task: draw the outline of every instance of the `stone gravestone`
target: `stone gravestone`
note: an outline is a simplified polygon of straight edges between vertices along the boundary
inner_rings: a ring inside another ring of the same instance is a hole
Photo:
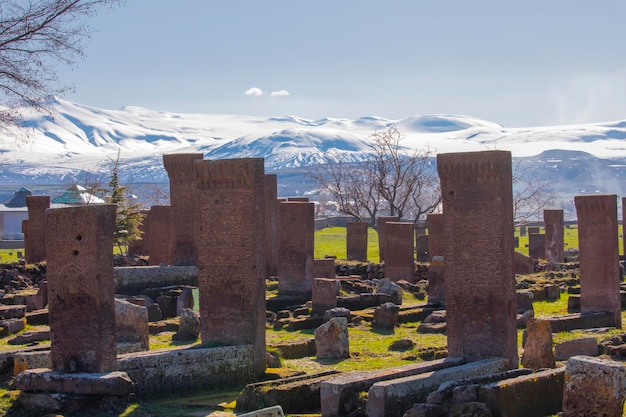
[[[426,223],[427,225],[429,239],[428,240],[428,249],[429,259],[431,262],[434,256],[444,256],[444,215],[441,213],[433,213],[427,215]]]
[[[384,242],[385,250],[384,275],[393,281],[405,280],[411,283],[414,282],[415,267],[414,260],[414,232],[413,223],[403,222],[386,222],[385,227]]]
[[[564,260],[564,217],[563,210],[544,210],[545,238],[545,258],[548,263],[562,263]]]
[[[428,290],[428,300],[429,304],[441,306],[445,306],[445,264],[444,253],[445,249],[444,234],[444,215],[441,213],[428,214],[426,220],[429,236],[428,245],[430,265],[428,272],[429,287]]]
[[[428,256],[429,248],[429,236],[422,234],[417,234],[415,240],[415,244],[416,248],[415,248],[417,259],[417,261],[422,263],[429,262],[429,254]]]
[[[277,188],[277,174],[265,174],[264,179],[264,206],[265,250],[264,254],[265,258],[265,271],[266,277],[277,275],[278,254],[277,237],[277,217],[278,211]]]
[[[46,257],[45,246],[46,235],[45,232],[45,212],[50,206],[50,196],[34,196],[30,195],[26,197],[26,203],[28,207],[28,231],[27,236],[28,244],[25,251],[25,259],[27,263],[35,263],[44,261]]]
[[[584,417],[591,416],[622,417],[626,393],[626,368],[622,363],[585,356],[574,356],[566,362],[562,412],[563,417]]]
[[[513,269],[513,210],[511,153],[503,151],[438,154],[437,163],[443,197],[446,273],[445,292],[446,296],[448,357],[460,357],[472,361],[495,357],[503,357],[509,359],[508,368],[518,368],[515,276]]]
[[[335,258],[318,258],[314,259],[313,266],[313,278],[324,278],[335,279],[336,275],[335,268]]]
[[[279,202],[278,227],[278,236],[279,258],[278,271],[279,283],[278,290],[280,294],[302,296],[310,300],[313,278],[314,234],[314,203],[308,202],[288,202]]]
[[[171,228],[170,224],[171,206],[152,206],[148,218],[150,233],[148,237],[149,265],[155,266],[168,263],[170,246],[169,241],[169,237]]]
[[[523,225],[518,226],[520,227],[520,236],[526,236],[527,232],[527,226]]]
[[[377,219],[377,227],[379,246],[379,251],[380,263],[384,262],[385,244],[385,224],[388,222],[397,222],[400,220],[398,216],[379,216]]]
[[[313,313],[323,316],[326,311],[337,307],[337,297],[339,289],[339,284],[336,279],[322,278],[314,278],[312,289],[312,307]]]
[[[23,235],[24,243],[24,253],[28,253],[31,244],[28,237],[28,220],[26,219],[21,221],[21,230]]]
[[[529,256],[533,259],[545,259],[545,235],[542,233],[529,233],[528,237],[529,247]]]
[[[538,319],[532,318],[527,321],[526,328],[527,336],[522,357],[522,363],[523,367],[535,370],[546,368],[555,368],[555,357],[552,348],[552,333],[550,321],[545,319]]]
[[[198,269],[201,340],[205,344],[239,345],[250,344],[255,347],[254,368],[256,374],[263,374],[265,367],[265,286],[264,237],[263,211],[264,193],[264,160],[260,158],[201,160],[196,162],[197,192],[198,209],[196,223],[198,227]]]
[[[592,196],[575,196],[575,201],[578,223],[580,278],[580,306],[582,314],[593,312],[611,312],[614,316],[615,327],[621,328],[621,309],[619,263],[618,246],[617,202],[617,195],[594,195]]]
[[[527,229],[528,234],[536,234],[540,233],[540,227],[538,226],[528,226]]]
[[[349,261],[354,261],[367,262],[368,235],[368,224],[364,222],[348,222],[347,224],[346,235],[347,257]]]
[[[168,263],[172,265],[197,265],[197,253],[196,242],[194,241],[196,228],[195,222],[197,203],[195,198],[197,193],[196,188],[194,162],[203,159],[203,154],[197,153],[189,154],[173,154],[163,155],[163,162],[170,181],[170,201],[171,209],[169,243],[169,254]]]
[[[113,234],[116,222],[116,205],[94,205],[47,210],[46,230],[47,242],[46,246],[49,314],[51,334],[51,351],[52,367],[53,371],[99,373],[117,370],[116,341],[116,326],[113,269]]]
[[[127,251],[129,255],[140,255],[149,256],[149,215],[150,210],[143,210],[139,212],[144,215],[139,227],[141,234],[140,238],[136,239],[129,243],[128,249]]]

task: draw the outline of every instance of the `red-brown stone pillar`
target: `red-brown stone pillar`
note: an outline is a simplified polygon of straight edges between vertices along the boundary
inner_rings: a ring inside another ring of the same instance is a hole
[[[129,246],[127,252],[130,256],[136,255],[140,255],[149,256],[149,220],[148,218],[149,214],[149,210],[141,210],[140,212],[143,216],[142,220],[139,226],[139,229],[142,235],[137,239],[129,243]]]
[[[254,369],[256,374],[263,374],[265,367],[265,296],[264,229],[264,161],[261,157],[239,159],[205,160],[196,162],[197,184],[199,210],[197,212],[198,238],[198,272],[202,342],[206,344],[240,345],[249,343],[255,347]]]
[[[388,222],[397,222],[400,220],[398,216],[379,216],[377,219],[377,227],[379,247],[379,255],[381,264],[385,260],[384,256],[385,250],[385,224]]]
[[[368,235],[368,224],[365,222],[348,222],[346,230],[346,238],[347,260],[354,261],[367,262]]]
[[[623,197],[622,200],[622,246],[623,244],[622,250],[624,255],[626,255],[626,197]]]
[[[621,328],[621,309],[619,263],[618,246],[617,202],[617,195],[593,195],[591,196],[576,196],[574,200],[577,212],[578,224],[580,279],[581,290],[580,299],[581,313],[602,312],[610,312],[614,314],[615,327]]]
[[[563,210],[544,210],[545,240],[545,253],[546,261],[550,263],[562,263],[564,260],[564,217]]]
[[[97,373],[115,371],[117,366],[113,265],[113,237],[116,221],[116,205],[90,205],[84,206],[46,210],[46,241],[49,317],[51,332],[51,347],[52,367],[53,371]]]
[[[150,232],[148,237],[149,265],[155,266],[168,263],[169,256],[170,240],[169,238],[171,227],[170,223],[171,219],[171,206],[151,206],[149,215],[147,219]]]
[[[444,216],[442,213],[433,213],[427,215],[426,221],[428,232],[428,249],[429,259],[431,262],[434,256],[444,256]]]
[[[314,203],[306,202],[287,202],[279,202],[278,219],[278,234],[279,248],[278,253],[279,259],[278,270],[279,284],[278,289],[280,294],[295,295],[310,299],[312,286],[313,274],[314,246]]]
[[[414,262],[414,230],[413,223],[403,222],[385,222],[384,243],[386,253],[384,265],[384,276],[393,281],[405,280],[411,283],[414,282],[415,265]]]
[[[266,277],[277,275],[278,254],[277,237],[277,214],[278,210],[277,189],[277,174],[265,174],[264,181],[265,186],[264,190],[264,207],[265,221],[264,225],[265,229],[265,271]]]
[[[504,151],[438,154],[437,161],[443,199],[446,273],[445,292],[447,317],[448,357],[461,357],[471,361],[494,357],[504,357],[509,359],[509,368],[518,368],[515,276],[513,266],[514,240],[511,153]]]
[[[545,234],[537,232],[538,233],[529,233],[528,238],[529,256],[533,259],[546,259],[545,246],[546,241]]]
[[[203,159],[203,154],[195,153],[191,154],[171,154],[163,156],[163,162],[170,180],[170,200],[171,208],[170,241],[170,252],[169,265],[197,265],[197,249],[195,240],[195,212],[197,208],[196,196],[197,195],[194,166],[194,162]]]
[[[335,263],[335,258],[320,258],[314,259],[313,266],[313,278],[325,278],[334,279],[336,278]]]
[[[50,207],[50,196],[34,196],[30,195],[26,197],[26,203],[28,207],[28,239],[29,241],[28,250],[25,250],[25,259],[27,263],[35,263],[44,261],[46,257],[45,246],[46,235],[45,232],[45,210]]]

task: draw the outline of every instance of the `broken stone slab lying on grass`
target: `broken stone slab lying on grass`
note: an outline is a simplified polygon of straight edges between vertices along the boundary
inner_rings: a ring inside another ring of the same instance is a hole
[[[429,372],[462,364],[463,360],[460,358],[446,358],[423,363],[407,365],[399,367],[367,372],[353,372],[335,377],[322,382],[320,391],[321,399],[321,412],[324,417],[336,417],[344,415],[353,410],[357,405],[357,401],[360,393],[369,390],[371,386],[377,382]]]
[[[281,405],[284,411],[288,413],[295,413],[312,411],[320,409],[320,386],[322,382],[341,372],[334,370],[314,374],[285,378],[249,384],[245,387],[236,400],[236,411],[248,411],[276,405]]]
[[[241,414],[237,417],[284,417],[284,413],[280,405],[276,405],[271,407],[265,408],[247,413]]]
[[[117,371],[102,373],[69,373],[53,371],[47,368],[27,370],[17,375],[14,381],[15,387],[23,391],[32,392],[46,392],[70,394],[99,395],[107,395],[124,396],[135,392],[135,385],[126,373]]]
[[[423,402],[428,394],[436,389],[444,382],[503,372],[508,368],[508,359],[501,358],[483,360],[421,374],[376,383],[369,389],[366,407],[366,416],[371,417],[400,417],[415,403]]]

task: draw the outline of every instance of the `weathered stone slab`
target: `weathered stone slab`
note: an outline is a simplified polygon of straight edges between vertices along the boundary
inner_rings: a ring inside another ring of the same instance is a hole
[[[318,278],[314,278],[312,289],[312,312],[323,315],[325,311],[337,307],[337,298],[340,286],[336,279]]]
[[[92,372],[101,373],[117,370],[113,268],[113,236],[116,220],[116,205],[94,205],[47,210],[46,231],[47,276],[49,299],[49,317],[51,333],[53,371]]]
[[[544,210],[543,215],[544,219],[545,239],[545,255],[547,263],[562,263],[564,260],[564,217],[563,210]]]
[[[414,230],[413,223],[403,222],[386,222],[384,228],[385,251],[384,273],[385,277],[395,281],[405,280],[410,283],[413,283],[415,278],[414,251]]]
[[[597,339],[594,337],[587,337],[567,341],[556,344],[554,349],[556,361],[564,361],[574,356],[598,356],[599,352]]]
[[[400,367],[384,369],[379,371],[363,372],[353,372],[334,377],[322,382],[320,394],[321,396],[321,412],[324,417],[339,417],[347,414],[356,407],[360,393],[369,390],[372,385],[378,382],[431,372],[459,365],[463,362],[461,358],[446,358],[415,364],[407,365]]]
[[[429,260],[432,261],[435,256],[445,256],[444,233],[444,215],[441,213],[433,213],[427,215],[426,224],[428,231],[428,250]]]
[[[282,408],[279,404],[275,406],[269,407],[247,413],[239,414],[238,417],[284,417],[284,413]]]
[[[265,317],[265,282],[263,206],[264,198],[264,162],[262,158],[206,160],[196,162],[197,193],[198,215],[196,222],[199,231],[196,241],[200,256],[198,258],[201,328],[201,339],[204,344],[238,345],[253,344],[255,348],[255,369],[258,376],[265,370]]]
[[[149,265],[154,266],[163,265],[167,264],[169,260],[171,220],[171,206],[151,206],[147,221],[150,234],[147,239],[148,250],[149,254]]]
[[[127,373],[131,380],[135,382],[138,398],[161,398],[166,395],[187,395],[192,392],[197,392],[201,390],[222,389],[243,384],[255,378],[254,361],[255,349],[253,345],[232,346],[211,348],[189,348],[133,353],[121,355],[118,362],[119,370]]]
[[[529,256],[534,260],[541,259],[545,259],[545,234],[541,233],[530,233],[528,237]]]
[[[524,347],[524,352],[522,356],[522,367],[535,370],[543,368],[555,368],[555,358],[552,349],[552,335],[550,321],[543,319],[533,319],[528,320],[526,325],[527,337]]]
[[[179,286],[183,285],[194,286],[198,286],[198,268],[195,266],[142,266],[138,267],[114,267],[115,292],[119,294],[132,295],[137,295],[148,288],[175,286]]]
[[[368,224],[364,222],[347,222],[346,237],[347,258],[351,261],[367,262],[368,231]]]
[[[197,205],[196,200],[196,184],[194,163],[203,159],[203,154],[199,153],[182,154],[175,154],[163,155],[163,164],[168,174],[170,182],[170,202],[171,206],[170,217],[169,250],[168,265],[197,265],[197,249],[195,239],[196,228],[195,226]]]
[[[50,196],[35,196],[29,195],[25,197],[28,208],[28,224],[27,222],[28,232],[25,241],[25,259],[27,263],[35,263],[44,261],[46,258],[46,247],[45,212],[50,206]]]
[[[13,374],[16,375],[28,369],[35,369],[46,368],[50,369],[52,365],[51,357],[49,349],[44,351],[16,352],[14,356],[13,370]]]
[[[322,278],[335,279],[336,276],[335,271],[335,258],[318,258],[313,260],[313,278]]]
[[[514,253],[514,268],[515,274],[519,274],[521,275],[526,274],[530,274],[534,273],[534,265],[533,260],[530,256],[526,256],[516,251]]]
[[[350,357],[349,338],[347,324],[347,319],[344,317],[335,317],[315,329],[315,333],[316,356],[318,359],[327,358],[346,358]]]
[[[277,178],[277,174],[264,174],[264,251],[265,273],[266,277],[277,276],[278,254],[278,221]]]
[[[8,319],[21,318],[25,317],[26,313],[26,305],[0,305],[0,319]]]
[[[502,372],[510,367],[505,359],[488,359],[426,373],[376,383],[369,389],[366,410],[367,417],[401,417],[414,403],[423,402],[427,395],[441,384],[445,382]]]
[[[277,405],[281,405],[284,411],[288,413],[296,413],[316,411],[320,409],[320,387],[322,382],[329,379],[340,372],[333,370],[309,375],[292,377],[250,384],[247,385],[238,397],[236,401],[236,411],[247,411]]]
[[[566,366],[562,409],[564,417],[585,417],[589,416],[622,417],[624,405],[626,397],[626,368],[623,363],[583,356],[574,356],[568,360]]]
[[[620,274],[619,269],[617,209],[617,195],[592,195],[590,196],[575,196],[575,202],[578,219],[579,255],[581,294],[580,306],[582,313],[600,312],[607,311],[613,313],[615,327],[621,328]]]
[[[400,220],[398,216],[379,216],[377,219],[377,227],[379,246],[379,251],[380,261],[382,264],[385,260],[385,253],[386,243],[385,239],[386,231],[386,222],[397,222]]]
[[[117,343],[137,343],[141,350],[149,350],[149,345],[148,312],[146,307],[141,306],[119,299],[115,299],[116,329],[116,337]]]
[[[614,321],[614,316],[612,313],[604,312],[597,312],[599,313],[577,314],[571,314],[547,318],[550,322],[553,334],[565,331],[571,331],[577,329],[584,329],[604,327],[613,327]]]
[[[314,250],[314,203],[306,202],[279,202],[278,213],[278,260],[279,294],[301,296],[310,300],[312,287]]]
[[[511,153],[502,151],[479,152],[438,154],[437,163],[443,198],[446,273],[445,286],[447,319],[448,355],[463,357],[469,361],[492,357],[506,357],[510,368],[516,368],[518,364],[517,343],[516,283],[513,268],[514,240]]]
[[[14,383],[17,388],[24,391],[34,391],[73,394],[102,395],[107,395],[124,396],[135,392],[135,385],[128,375],[124,372],[90,373],[71,373],[51,371],[50,369],[42,368],[23,371],[15,377]]]
[[[565,368],[558,368],[553,370],[546,370],[482,386],[479,391],[479,401],[483,402],[488,404],[494,415],[512,417],[542,417],[555,414],[560,411],[563,397],[563,392]]]

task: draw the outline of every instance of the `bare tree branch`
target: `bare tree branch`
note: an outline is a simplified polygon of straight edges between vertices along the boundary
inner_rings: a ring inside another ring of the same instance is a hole
[[[66,91],[69,87],[60,83],[53,66],[58,63],[70,65],[83,56],[83,50],[91,32],[85,22],[86,18],[93,17],[99,8],[120,4],[124,0],[0,0],[0,100],[6,107],[0,111],[0,125],[17,125],[21,107],[30,106],[40,109],[45,109],[44,98]]]

